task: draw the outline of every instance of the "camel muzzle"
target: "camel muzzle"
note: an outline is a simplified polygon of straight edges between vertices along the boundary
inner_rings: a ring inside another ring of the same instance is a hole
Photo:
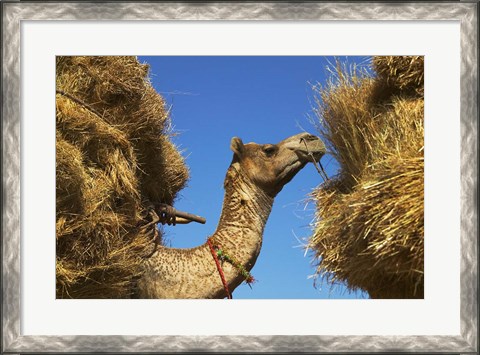
[[[312,157],[315,162],[319,162],[322,156],[326,153],[326,149],[325,145],[322,140],[318,137],[307,133],[302,133],[288,138],[282,142],[286,147],[296,152],[302,156],[307,162],[312,161]]]

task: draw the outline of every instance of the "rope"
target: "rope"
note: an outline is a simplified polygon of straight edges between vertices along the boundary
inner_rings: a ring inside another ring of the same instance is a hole
[[[230,263],[242,276],[250,288],[252,288],[250,285],[256,281],[252,275],[246,270],[246,268],[235,259],[223,249],[222,249],[217,246],[217,255],[221,261],[226,261]]]
[[[318,164],[313,155],[309,150],[305,138],[301,138],[301,141],[303,141],[305,145],[307,152],[307,153],[310,157],[318,173],[320,174],[324,181],[328,181],[329,180],[328,176],[325,171],[320,161],[319,160]]]
[[[66,97],[71,100],[88,110],[90,111],[102,119],[104,118],[103,115],[102,115],[91,106],[78,98],[62,90],[58,89],[56,89],[56,93]]]
[[[228,299],[232,299],[232,295],[229,291],[228,287],[223,270],[218,259],[217,253],[214,248],[212,244],[210,239],[207,239],[207,243],[209,246],[212,255],[216,264],[217,269],[219,273],[224,289],[227,295]]]

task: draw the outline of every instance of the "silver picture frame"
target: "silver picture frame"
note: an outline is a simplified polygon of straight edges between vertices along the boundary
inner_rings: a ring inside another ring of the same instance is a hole
[[[478,87],[478,5],[477,1],[384,3],[334,2],[269,2],[261,3],[245,2],[191,3],[77,2],[34,2],[6,1],[2,4],[2,155],[2,353],[73,353],[106,352],[114,353],[191,352],[308,352],[316,353],[366,352],[478,353],[478,211],[477,207]],[[165,336],[23,336],[21,332],[21,252],[20,248],[21,228],[20,180],[21,174],[20,129],[21,125],[21,22],[25,20],[117,20],[274,20],[317,21],[360,20],[459,21],[461,28],[461,179],[461,292],[460,296],[461,332],[460,336],[334,336],[330,335],[288,336]]]

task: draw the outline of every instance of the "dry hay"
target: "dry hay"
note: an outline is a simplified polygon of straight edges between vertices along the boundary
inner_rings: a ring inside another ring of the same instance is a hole
[[[146,255],[153,249],[151,231],[141,232],[139,226],[143,220],[147,203],[161,202],[171,204],[179,190],[183,188],[188,177],[188,171],[180,153],[170,141],[169,118],[163,99],[153,88],[148,79],[148,65],[140,64],[136,57],[57,57],[56,82],[56,290],[57,298],[127,298],[131,296],[135,279],[140,275],[140,266]]]
[[[376,75],[372,77],[365,70],[354,68],[350,70],[338,65],[334,78],[324,87],[316,87],[316,115],[320,121],[319,129],[330,151],[340,165],[340,173],[331,180],[317,188],[313,195],[317,205],[315,232],[308,245],[316,252],[317,274],[332,284],[345,281],[350,290],[362,289],[368,292],[372,298],[423,298],[424,274],[424,160],[423,156],[424,136],[423,57],[373,57],[373,65]]]

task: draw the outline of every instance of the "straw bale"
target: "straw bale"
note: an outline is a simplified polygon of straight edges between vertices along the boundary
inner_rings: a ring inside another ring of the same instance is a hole
[[[160,202],[172,204],[177,194],[184,186],[188,177],[188,171],[180,153],[170,140],[169,119],[163,98],[153,89],[148,79],[148,66],[139,63],[135,57],[57,57],[56,135],[57,211],[56,231],[57,235],[57,298],[129,298],[134,292],[135,281],[139,276],[143,259],[152,249],[152,235],[139,229],[147,204]]]
[[[85,188],[85,183],[88,178],[88,175],[82,163],[83,161],[82,152],[78,148],[64,140],[57,131],[56,144],[56,162],[57,182],[56,201],[58,210],[65,211],[70,211],[71,214],[81,214],[85,209],[85,202],[82,196],[82,192]]]
[[[424,56],[378,56],[373,58],[372,65],[378,77],[377,84],[378,86],[376,92],[379,96],[376,100],[381,100],[381,96],[387,98],[393,95],[423,97],[424,93]]]
[[[373,57],[374,68],[380,67],[381,72],[375,77],[369,76],[366,71],[354,70],[349,73],[345,67],[338,67],[337,79],[332,81],[325,87],[317,87],[316,113],[320,121],[319,129],[331,153],[340,164],[340,173],[328,182],[318,187],[312,195],[317,205],[315,230],[309,244],[316,254],[318,276],[332,284],[345,281],[350,289],[361,289],[367,291],[372,298],[423,298],[423,230],[424,133],[423,116],[424,100],[418,85],[423,85],[423,69],[418,71],[418,60],[404,57]],[[395,86],[388,94],[378,95],[378,87]],[[395,72],[402,77],[395,80]]]

